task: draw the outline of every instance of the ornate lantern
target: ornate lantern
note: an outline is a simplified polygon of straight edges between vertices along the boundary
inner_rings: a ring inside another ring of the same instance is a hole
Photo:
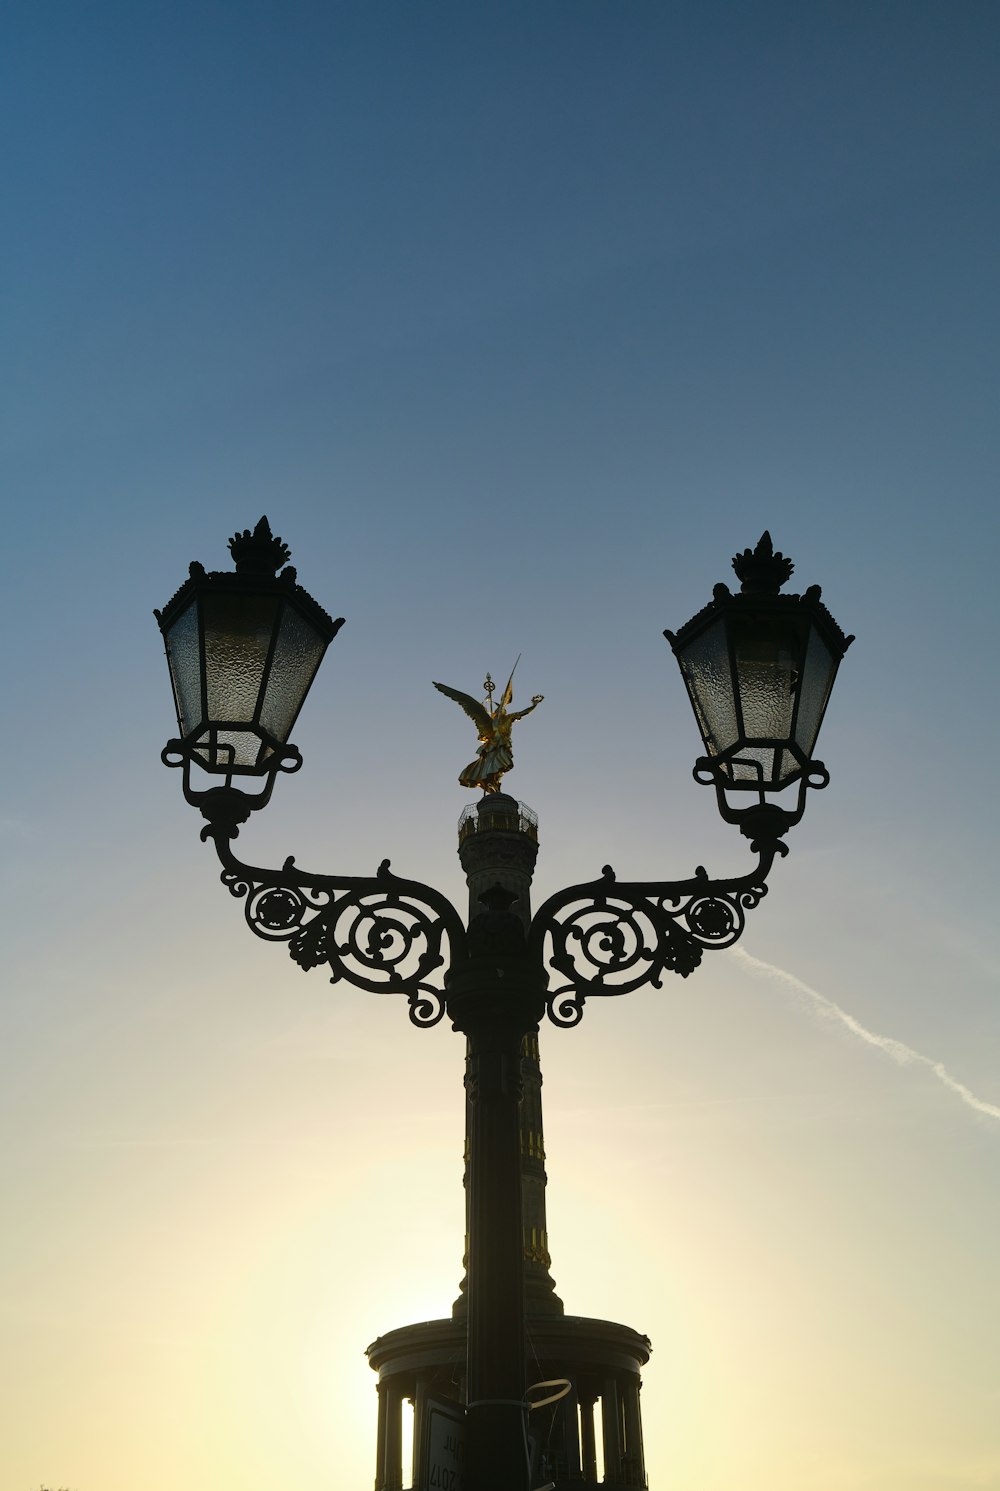
[[[251,533],[248,529],[229,540],[236,572],[207,572],[199,562],[190,564],[190,577],[156,617],[163,635],[174,695],[180,738],[169,743],[163,756],[178,758],[167,764],[196,765],[229,781],[235,775],[272,776],[279,769],[294,770],[302,759],[287,739],[327,647],[344,620],[333,620],[297,582],[287,545],[272,534],[265,516]]]
[[[715,586],[713,601],[676,633],[664,632],[678,659],[708,756],[695,765],[696,779],[716,784],[722,815],[735,822],[744,816],[726,807],[726,791],[754,791],[760,804],[797,781],[801,783],[798,809],[790,821],[801,816],[805,785],[825,786],[828,776],[821,762],[813,760],[814,748],[840,660],[854,638],[844,634],[820,599],[820,586],[811,586],[802,596],[778,593],[793,571],[792,561],[774,550],[769,533],[765,532],[754,550],[747,549],[732,561],[742,587],[736,596],[723,584]]]

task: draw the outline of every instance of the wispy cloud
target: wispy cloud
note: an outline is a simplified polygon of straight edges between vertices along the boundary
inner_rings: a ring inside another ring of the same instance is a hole
[[[883,1052],[900,1066],[918,1065],[927,1068],[940,1083],[956,1095],[972,1110],[988,1117],[1000,1120],[1000,1106],[981,1099],[950,1073],[942,1063],[919,1052],[902,1042],[869,1029],[837,1004],[789,972],[752,956],[740,948],[734,948],[729,955],[758,975],[781,983],[806,1000],[824,1017],[840,1022],[852,1035]]]

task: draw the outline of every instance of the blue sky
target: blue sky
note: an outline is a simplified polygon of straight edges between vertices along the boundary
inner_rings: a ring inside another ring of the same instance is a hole
[[[723,956],[682,985],[589,1011],[579,1032],[542,1032],[554,1271],[569,1309],[628,1321],[655,1340],[644,1401],[652,1483],[679,1491],[904,1491],[1000,1488],[996,1249],[1000,1125],[935,1075],[936,1062],[988,1108],[1000,1103],[994,886],[997,813],[988,748],[997,731],[998,15],[991,4],[220,4],[43,4],[8,6],[0,27],[3,200],[4,673],[10,721],[3,821],[5,988],[1,1050],[4,1372],[17,1429],[0,1449],[3,1485],[234,1491],[372,1474],[374,1391],[360,1352],[384,1328],[448,1311],[461,1256],[461,1049],[445,1029],[418,1036],[395,1004],[333,989],[250,939],[158,754],[174,723],[153,610],[175,590],[192,558],[221,566],[228,537],[266,512],[319,602],[346,618],[295,733],[306,763],[244,837],[248,856],[362,873],[384,858],[463,901],[453,838],[472,730],[430,680],[474,691],[487,668],[546,699],[520,732],[511,788],[540,812],[542,893],[613,863],[622,876],[738,872],[747,848],[689,776],[699,743],[662,629],[682,624],[766,526],[857,642],[846,659],[819,745],[834,780],[814,798],[742,946],[778,974]],[[932,1061],[899,1065],[800,987]]]

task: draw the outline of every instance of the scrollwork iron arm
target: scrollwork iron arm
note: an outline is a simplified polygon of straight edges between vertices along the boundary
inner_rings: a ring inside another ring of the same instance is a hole
[[[369,991],[406,994],[411,1022],[423,1028],[437,1024],[445,1012],[443,991],[432,978],[464,954],[466,931],[457,912],[445,896],[425,884],[393,875],[385,859],[374,876],[362,877],[316,874],[299,869],[291,855],[278,872],[245,864],[232,853],[230,825],[208,823],[201,837],[213,839],[223,869],[221,878],[233,896],[243,900],[246,920],[253,933],[267,941],[288,942],[291,957],[305,970],[327,964],[333,982],[344,980]]]
[[[777,854],[787,854],[787,847],[774,838],[753,844],[759,860],[754,870],[742,876],[713,881],[701,866],[691,878],[674,882],[618,882],[607,865],[600,880],[567,888],[550,897],[534,915],[529,934],[529,954],[541,960],[551,974],[546,1010],[554,1024],[567,1027],[579,1024],[588,996],[618,996],[648,983],[661,988],[664,972],[674,972],[686,978],[700,963],[704,949],[730,948],[744,931],[746,913],[756,907],[767,892],[766,880]]]

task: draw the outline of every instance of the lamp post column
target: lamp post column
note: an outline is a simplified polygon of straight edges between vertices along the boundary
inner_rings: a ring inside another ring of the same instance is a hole
[[[523,924],[509,909],[513,896],[498,886],[480,897],[487,909],[469,924],[468,955],[448,976],[447,1007],[454,1026],[468,1037],[467,1081],[470,1111],[467,1415],[467,1491],[529,1491],[524,1399],[526,1386],[519,1104],[521,1044],[524,1036],[536,1030],[544,1008],[544,975],[526,956]]]

